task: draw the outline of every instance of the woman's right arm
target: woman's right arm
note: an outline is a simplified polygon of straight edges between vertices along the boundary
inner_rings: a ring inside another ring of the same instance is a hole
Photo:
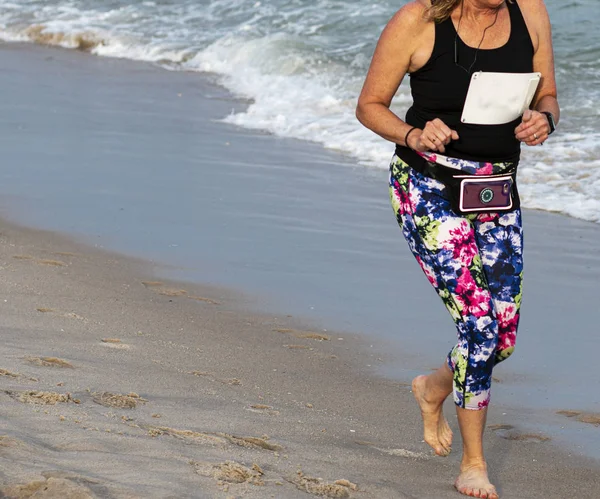
[[[459,137],[440,120],[427,123],[428,134],[419,129],[409,134],[408,140],[409,144],[404,144],[405,136],[412,127],[404,122],[389,109],[392,100],[407,72],[415,70],[427,60],[428,56],[423,49],[424,33],[434,27],[425,19],[425,13],[428,6],[428,0],[414,0],[400,9],[389,22],[383,31],[376,47],[366,79],[359,97],[356,112],[357,119],[365,126],[385,139],[395,143],[423,151],[430,150],[444,152],[444,144]],[[437,145],[427,138],[437,137]]]

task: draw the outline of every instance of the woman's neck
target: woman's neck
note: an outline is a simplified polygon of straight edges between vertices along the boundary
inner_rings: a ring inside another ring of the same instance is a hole
[[[483,22],[495,18],[497,11],[503,7],[505,3],[503,0],[462,0],[462,6],[460,3],[457,8],[460,12],[462,8],[462,18],[478,22]]]

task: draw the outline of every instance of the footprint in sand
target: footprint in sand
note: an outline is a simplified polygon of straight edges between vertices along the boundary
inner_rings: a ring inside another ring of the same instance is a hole
[[[583,414],[577,417],[578,421],[583,423],[592,424],[598,426],[600,425],[600,415],[596,414]]]
[[[295,485],[298,489],[313,495],[321,497],[336,498],[349,498],[351,491],[358,491],[358,486],[348,480],[344,479],[337,480],[332,483],[326,483],[323,479],[310,477],[306,475],[301,471],[298,471],[295,477],[286,478],[287,481]]]
[[[33,260],[34,258],[34,257],[27,255],[13,255],[13,259],[20,260]]]
[[[221,303],[217,301],[209,298],[193,295],[188,295],[187,298],[193,300],[207,303],[213,305],[218,305]]]
[[[280,411],[276,410],[271,406],[266,405],[262,404],[254,404],[245,409],[251,412],[265,414],[272,416],[276,416],[280,414]]]
[[[258,486],[266,485],[263,479],[264,473],[262,469],[257,464],[253,464],[251,468],[245,466],[233,461],[228,461],[216,464],[205,462],[199,462],[193,461],[189,463],[200,476],[211,477],[220,482],[232,483],[236,484],[247,483]]]
[[[70,393],[63,394],[54,392],[30,391],[5,391],[10,397],[22,403],[40,405],[55,405],[59,403],[71,403],[80,404],[80,400],[72,397]]]
[[[146,429],[151,437],[158,437],[164,435],[170,436],[196,443],[222,446],[227,444],[231,444],[247,448],[267,450],[274,452],[282,450],[281,446],[275,443],[271,443],[268,436],[258,437],[242,437],[220,432],[215,433],[176,429],[168,427],[163,427],[148,425],[139,425],[139,427]]]
[[[541,434],[529,433],[506,433],[508,434],[501,435],[501,437],[510,440],[520,441],[539,442],[545,442],[551,440],[550,437]]]
[[[137,407],[138,404],[147,402],[147,400],[142,398],[137,393],[130,393],[126,395],[116,394],[109,392],[101,392],[99,393],[92,393],[93,401],[98,404],[107,407],[129,409],[133,409]]]
[[[551,438],[542,434],[532,433],[520,433],[514,426],[506,424],[495,424],[493,425],[488,425],[488,429],[489,429],[495,432],[502,438],[507,440],[537,442],[545,442],[551,440]]]
[[[25,357],[24,360],[34,365],[46,367],[66,368],[70,369],[74,369],[74,366],[69,362],[65,360],[59,358],[51,357]]]
[[[68,479],[59,477],[50,477],[43,480],[37,480],[24,484],[6,486],[0,489],[0,496],[10,498],[50,497],[59,498],[93,499],[95,496],[89,488]]]
[[[38,264],[50,266],[61,267],[67,266],[68,265],[64,262],[58,260],[46,259],[37,259],[39,260],[35,260]]]
[[[107,348],[120,349],[131,349],[130,345],[123,343],[122,344],[122,340],[115,338],[103,338],[105,339],[101,339],[101,345]]]
[[[69,264],[59,260],[49,259],[39,259],[29,255],[13,255],[13,259],[17,260],[26,261],[32,261],[38,264],[43,265],[57,267],[65,267]],[[57,254],[59,253],[54,253]]]
[[[328,335],[307,331],[302,331],[294,329],[284,328],[274,328],[273,331],[292,335],[298,338],[307,339],[311,339],[321,341],[329,341],[332,339]]]
[[[600,414],[588,413],[584,413],[580,411],[568,410],[557,411],[557,414],[565,416],[569,418],[573,418],[580,422],[590,424],[597,426],[600,426]]]
[[[213,434],[198,432],[190,430],[183,430],[171,428],[170,427],[146,425],[139,425],[139,427],[146,429],[151,437],[159,437],[165,435],[203,445],[222,446],[227,444],[226,440]]]
[[[514,426],[509,424],[492,424],[487,426],[487,428],[493,431],[501,431],[510,430],[514,429]]]
[[[142,281],[142,283],[147,289],[151,289],[160,295],[172,297],[185,297],[192,300],[197,301],[208,303],[214,305],[218,305],[219,302],[210,298],[202,297],[201,296],[189,295],[187,291],[182,289],[171,288],[165,287],[163,283],[159,281]]]
[[[0,376],[3,376],[13,378],[17,378],[21,377],[21,374],[12,372],[4,369],[0,369]]]
[[[23,375],[19,373],[12,372],[4,369],[0,369],[0,377],[4,376],[4,377],[16,379],[17,378],[21,379],[25,379],[29,381],[33,381],[37,382],[38,380],[37,378],[29,377]]]
[[[177,297],[175,296],[183,296],[187,295],[187,291],[181,289],[177,289],[164,287],[164,283],[157,281],[142,281],[142,283],[147,289],[151,289],[157,293],[161,295]]]
[[[187,291],[179,289],[167,288],[165,288],[158,291],[158,294],[166,296],[173,297],[183,296],[187,295]]]
[[[58,252],[54,252],[53,254],[58,256],[73,257],[79,256],[75,253],[74,253],[66,251],[60,251]]]
[[[275,452],[282,450],[282,448],[280,445],[269,442],[269,437],[265,435],[262,437],[240,437],[224,433],[217,433],[217,435],[224,438],[231,443],[241,447],[259,449],[267,450]]]
[[[362,446],[369,447],[386,454],[391,456],[408,458],[415,459],[431,459],[432,456],[421,452],[410,451],[410,450],[400,448],[396,448],[388,449],[379,447],[374,443],[366,441],[361,441],[357,440],[355,443]]]
[[[259,486],[265,486],[265,473],[258,464],[254,463],[250,468],[234,461],[227,461],[217,464],[206,462],[191,461],[190,464],[199,475],[214,478],[220,485],[224,485],[224,489],[228,490],[230,484],[249,484]],[[329,484],[320,478],[315,478],[305,475],[302,471],[298,471],[296,475],[284,479],[302,491],[318,497],[338,498],[342,499],[351,497],[351,491],[358,491],[358,486],[346,479],[339,479]],[[278,479],[275,483],[282,484]]]

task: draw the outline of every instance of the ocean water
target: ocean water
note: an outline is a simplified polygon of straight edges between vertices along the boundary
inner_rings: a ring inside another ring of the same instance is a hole
[[[379,34],[387,21],[404,1],[377,0],[369,2],[355,0],[267,0],[248,1],[226,0],[108,0],[101,2],[90,0],[0,0],[0,39],[7,41],[27,41],[88,51],[99,56],[151,61],[169,70],[198,71],[209,75],[235,94],[252,101],[248,109],[223,116],[224,121],[245,127],[266,130],[277,135],[313,141],[351,156],[360,164],[374,168],[387,168],[393,146],[359,125],[354,116],[355,104]],[[557,77],[562,108],[560,131],[542,147],[525,148],[520,176],[523,203],[526,207],[556,212],[600,223],[600,51],[600,32],[595,25],[599,9],[598,0],[546,0],[553,24]],[[406,78],[391,106],[402,117],[411,101]]]
[[[383,154],[384,166],[375,158],[358,165],[357,157],[324,150],[317,143],[277,137],[214,120],[234,121],[252,116],[259,100],[242,101],[205,77],[226,84],[223,74],[170,71],[122,58],[93,57],[83,52],[8,45],[0,50],[3,99],[0,105],[0,140],[6,165],[0,178],[0,212],[16,222],[71,234],[86,242],[167,265],[156,276],[223,286],[248,293],[248,307],[277,314],[291,314],[310,320],[314,327],[359,332],[392,357],[398,353],[401,362],[381,363],[386,375],[406,381],[426,366],[436,366],[455,340],[448,316],[399,234],[387,197],[385,169],[391,147],[349,119],[346,124],[363,138],[357,142]],[[600,391],[580,388],[600,383],[597,367],[597,296],[591,291],[599,280],[598,225],[551,214],[528,212],[526,304],[520,329],[519,349],[508,367],[498,369],[502,387],[494,392],[494,402],[512,418],[526,406],[537,414],[528,418],[539,424],[539,411],[552,420],[550,433],[580,451],[600,458],[597,429],[553,414],[559,408],[598,412]],[[13,27],[13,39],[21,31],[52,44],[70,43],[90,52],[111,46],[89,27],[66,36],[66,30],[45,34],[42,28]],[[310,116],[309,98],[297,108],[300,118]],[[170,70],[182,67],[164,58],[154,62]],[[312,91],[305,76],[298,84],[308,93]],[[325,128],[313,112],[313,126]],[[138,46],[147,55],[152,43]],[[186,61],[198,58],[199,48]],[[236,67],[244,69],[242,57]]]

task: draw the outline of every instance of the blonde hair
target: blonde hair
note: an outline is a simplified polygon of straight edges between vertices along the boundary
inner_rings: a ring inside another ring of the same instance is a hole
[[[426,16],[429,21],[433,21],[437,23],[442,22],[449,18],[452,12],[463,0],[431,0],[432,5],[427,9]],[[512,4],[513,0],[506,0]]]

